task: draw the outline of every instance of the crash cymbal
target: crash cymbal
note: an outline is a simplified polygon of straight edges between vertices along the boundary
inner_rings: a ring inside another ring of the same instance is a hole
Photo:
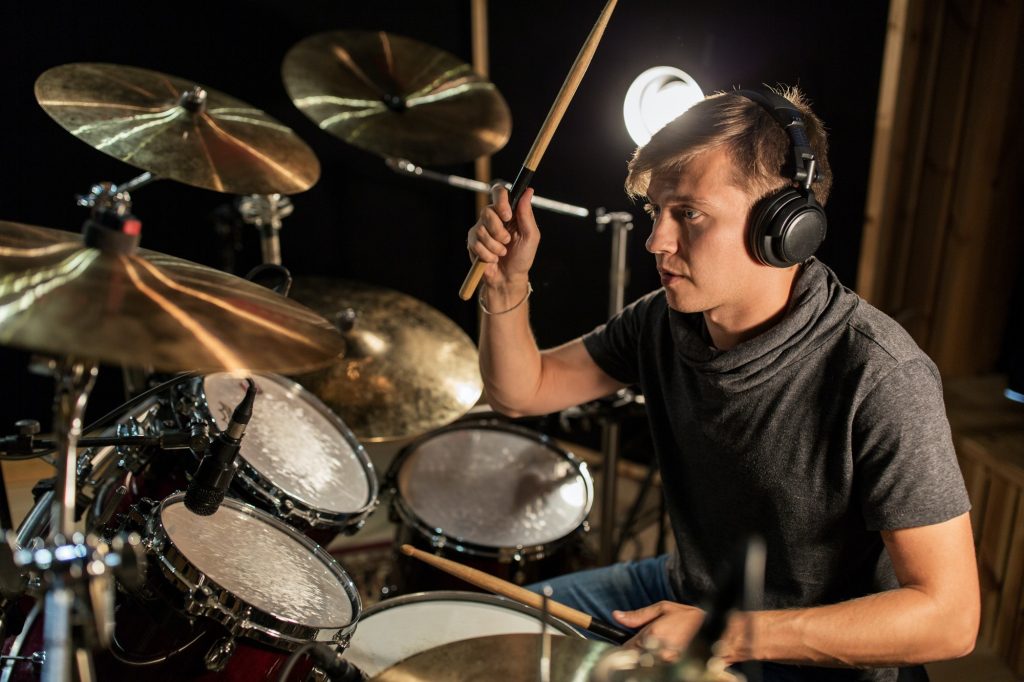
[[[309,188],[319,179],[320,165],[314,153],[292,130],[251,105],[184,79],[136,67],[98,63],[75,63],[50,68],[37,79],[34,90],[39,104],[58,124],[93,147],[113,157],[161,177],[220,192],[239,194],[296,194]]]
[[[392,290],[354,282],[321,278],[306,278],[295,281],[290,296],[340,325],[346,346],[343,358],[323,370],[296,378],[335,411],[359,438],[366,441],[384,441],[418,435],[444,425],[465,414],[480,398],[482,387],[475,344],[463,330],[437,310],[411,296]]]
[[[205,266],[142,249],[128,255],[86,247],[80,234],[0,221],[0,342],[47,354],[136,366],[150,366],[162,371],[201,370],[259,370],[283,373],[312,370],[334,360],[345,346],[335,328],[312,311],[261,286]]]
[[[531,634],[503,634],[458,641],[430,649],[405,659],[371,678],[371,682],[474,682],[478,680],[539,680],[539,656],[541,648],[541,636]],[[611,644],[562,636],[551,636],[550,682],[572,682],[589,679],[589,673],[597,664],[603,654],[613,649]]]
[[[508,106],[495,86],[449,53],[406,37],[382,32],[360,31],[336,31],[312,35],[290,48],[281,67],[285,86],[295,105],[324,130],[357,147],[385,157],[400,157],[422,164],[442,164],[469,161],[502,148],[510,137],[511,117]]]

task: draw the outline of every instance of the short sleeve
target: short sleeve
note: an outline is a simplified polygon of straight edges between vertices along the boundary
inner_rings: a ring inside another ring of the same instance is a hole
[[[937,370],[929,360],[918,358],[897,365],[873,387],[858,408],[854,418],[853,432],[855,485],[859,495],[863,517],[869,530],[890,530],[930,525],[951,519],[969,511],[970,504],[955,454]]]
[[[603,371],[616,380],[625,384],[634,384],[639,382],[639,354],[642,343],[641,338],[647,316],[661,291],[658,290],[639,299],[628,306],[604,324],[583,336],[584,345],[595,362]]]

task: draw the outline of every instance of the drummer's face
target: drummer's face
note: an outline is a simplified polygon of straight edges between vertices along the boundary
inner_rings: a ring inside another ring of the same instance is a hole
[[[653,177],[648,193],[650,212],[654,222],[645,247],[654,255],[670,307],[681,312],[724,311],[747,305],[752,294],[756,296],[758,275],[765,270],[749,253],[745,238],[751,200],[747,193],[735,185],[733,160],[723,148],[715,148],[699,155],[677,175],[659,174]]]

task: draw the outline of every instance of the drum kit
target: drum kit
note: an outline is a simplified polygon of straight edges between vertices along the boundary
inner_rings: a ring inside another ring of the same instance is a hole
[[[34,351],[33,368],[55,379],[53,439],[37,438],[39,425],[20,421],[18,434],[0,440],[5,459],[43,456],[57,468],[56,480],[39,482],[35,505],[0,552],[0,589],[4,610],[0,680],[137,679],[169,680],[352,679],[408,680],[533,679],[620,679],[615,671],[632,670],[633,679],[693,679],[658,661],[615,666],[607,658],[611,645],[586,640],[577,629],[540,610],[506,598],[460,591],[417,592],[448,586],[408,562],[396,572],[403,594],[364,610],[356,584],[324,546],[337,535],[357,533],[389,489],[400,541],[458,559],[519,584],[565,571],[566,556],[587,526],[594,485],[585,464],[541,434],[491,420],[459,421],[482,396],[475,346],[463,331],[432,307],[397,291],[342,280],[279,278],[277,289],[140,247],[141,221],[132,214],[131,193],[160,178],[240,197],[239,212],[261,230],[264,263],[280,265],[279,231],[293,195],[311,187],[321,176],[317,156],[294,132],[265,113],[216,90],[166,74],[130,66],[84,63],[52,67],[35,82],[37,102],[60,126],[92,147],[144,171],[124,184],[100,183],[80,203],[92,210],[80,234],[0,221],[0,343]],[[408,165],[469,160],[501,148],[510,136],[510,111],[495,87],[451,55],[414,40],[380,32],[338,31],[308,37],[287,53],[281,74],[292,102],[323,129],[351,144]],[[82,419],[100,362],[143,371],[150,387],[87,429]],[[362,442],[415,438],[397,457],[381,483]]]

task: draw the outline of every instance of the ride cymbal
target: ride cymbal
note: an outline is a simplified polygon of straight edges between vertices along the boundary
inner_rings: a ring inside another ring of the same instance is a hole
[[[457,641],[416,654],[394,665],[371,678],[371,682],[470,682],[478,680],[533,680],[538,678],[541,636],[531,634],[502,634]],[[589,673],[597,665],[603,654],[613,648],[611,644],[562,636],[552,636],[550,640],[550,682],[572,682],[589,679]]]
[[[294,194],[305,191],[319,180],[320,166],[315,154],[291,129],[250,105],[219,92],[167,74],[129,66],[98,63],[73,63],[50,68],[37,79],[34,92],[41,107],[62,127],[101,152],[161,177],[210,190],[235,194]]]
[[[360,439],[366,441],[386,441],[418,435],[449,423],[467,412],[479,400],[482,390],[476,347],[464,331],[436,309],[410,296],[396,291],[353,282],[323,278],[296,279],[289,295],[339,325],[345,342],[345,355],[334,364],[316,373],[295,378],[335,411]]]
[[[174,371],[256,370],[283,373],[308,371],[334,361],[345,346],[335,328],[316,313],[261,286],[205,266],[142,249],[128,255],[84,246],[81,234],[0,221],[0,342],[47,354]]]
[[[312,35],[290,48],[281,67],[285,87],[296,106],[322,129],[359,148],[386,157],[399,157],[423,164],[445,164],[469,161],[502,148],[511,136],[511,116],[507,104],[494,85],[451,54],[418,41],[385,32],[359,31],[335,31]]]

